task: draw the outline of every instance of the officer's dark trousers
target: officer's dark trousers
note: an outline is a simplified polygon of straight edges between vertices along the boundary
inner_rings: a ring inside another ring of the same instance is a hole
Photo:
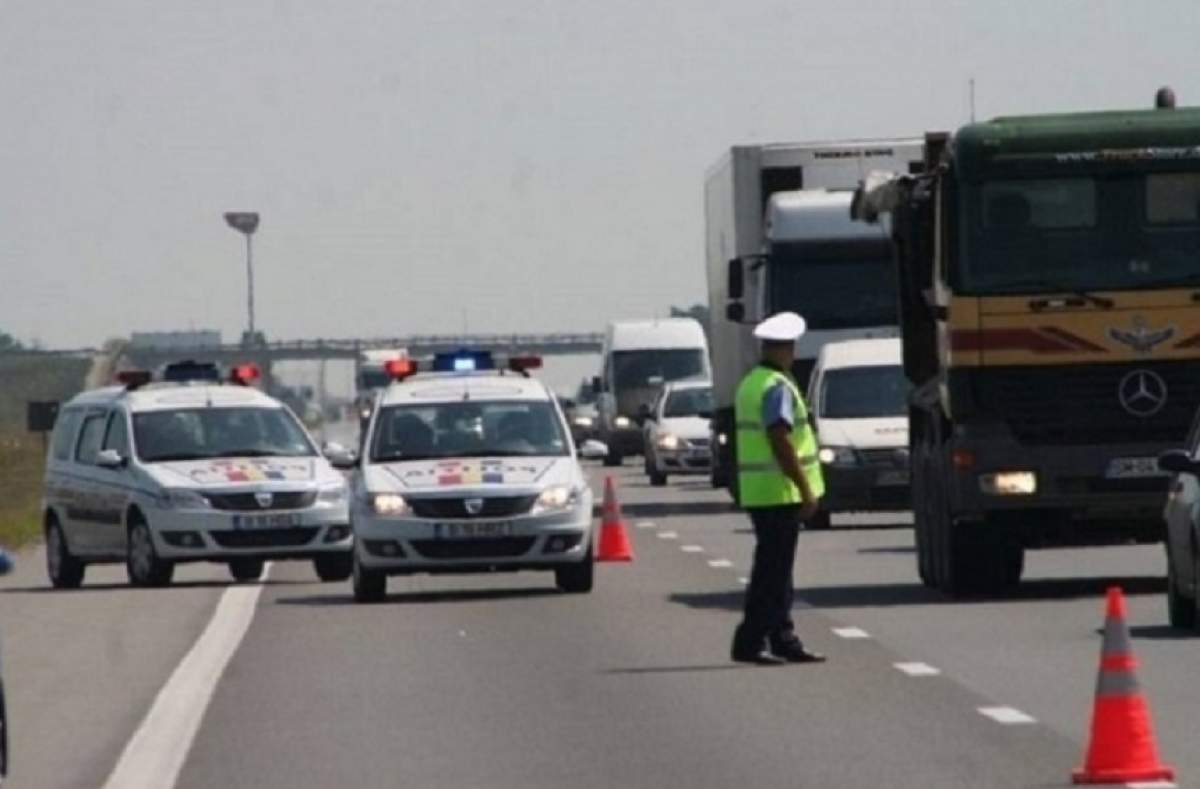
[[[745,595],[744,618],[734,636],[735,646],[746,649],[760,649],[768,637],[773,646],[796,640],[791,613],[794,592],[792,578],[792,572],[800,523],[800,506],[748,508],[756,537],[756,544],[750,581]]]

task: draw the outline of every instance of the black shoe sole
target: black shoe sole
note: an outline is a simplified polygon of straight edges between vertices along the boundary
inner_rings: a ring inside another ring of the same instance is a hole
[[[783,658],[771,654],[766,652],[740,655],[736,653],[730,656],[734,662],[753,665],[764,666],[778,666],[785,665],[787,661]]]

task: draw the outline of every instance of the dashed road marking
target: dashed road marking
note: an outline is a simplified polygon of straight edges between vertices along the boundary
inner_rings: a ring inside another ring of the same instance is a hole
[[[866,631],[857,627],[836,627],[831,630],[836,635],[845,639],[868,639],[872,636]]]
[[[1149,782],[1134,782],[1126,783],[1125,786],[1128,789],[1177,789],[1177,784],[1170,781],[1153,781]]]
[[[733,566],[731,561],[727,559],[715,559],[708,561],[708,565],[713,568],[728,568]]]
[[[1031,724],[1037,722],[1035,718],[1015,708],[1003,706],[998,706],[994,707],[981,707],[977,709],[979,713],[999,723],[1007,725],[1022,724]]]
[[[693,544],[687,544],[680,546],[680,551],[687,553],[702,553],[704,550],[702,546]]]
[[[941,674],[940,669],[922,662],[899,662],[893,664],[895,668],[909,676],[917,677],[926,676],[936,676]]]
[[[217,685],[228,663],[236,651],[252,621],[263,586],[259,583],[229,587],[222,595],[207,626],[159,692],[150,709],[125,747],[115,767],[104,785],[104,789],[168,789],[174,787]],[[269,563],[262,577],[267,578],[271,568]]]
[[[666,540],[673,540],[678,538],[678,533],[674,531],[663,531],[659,532],[657,536],[661,539]]]
[[[655,523],[651,521],[640,521],[635,524],[637,529],[651,529],[655,528]]]

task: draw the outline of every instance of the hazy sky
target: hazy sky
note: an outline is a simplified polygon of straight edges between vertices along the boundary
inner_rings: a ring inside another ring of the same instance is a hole
[[[256,245],[259,325],[273,337],[368,336],[455,331],[598,330],[610,318],[663,314],[668,306],[704,300],[701,189],[705,170],[730,143],[909,134],[958,125],[967,117],[967,79],[976,77],[979,114],[1148,106],[1158,84],[1173,84],[1183,103],[1200,102],[1200,10],[1194,0],[1034,2],[695,0],[448,0],[373,2],[306,0],[104,0],[0,0],[0,329],[56,347],[87,345],[134,330],[217,328],[234,341],[246,322],[243,242],[221,220],[222,211],[248,207],[264,214]]]

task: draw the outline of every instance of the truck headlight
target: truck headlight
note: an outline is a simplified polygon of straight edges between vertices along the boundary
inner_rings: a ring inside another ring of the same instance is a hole
[[[370,495],[373,510],[377,515],[386,516],[399,516],[408,513],[411,509],[403,496],[391,493],[379,493]]]
[[[628,417],[624,416],[617,416],[614,420],[615,427],[621,429],[629,428],[633,422]]]
[[[578,492],[565,485],[556,485],[545,489],[538,497],[533,509],[534,514],[542,512],[554,511],[566,509],[574,505],[578,499]]]
[[[822,464],[827,465],[848,467],[858,465],[858,457],[856,452],[852,449],[848,447],[822,447],[818,453],[818,459]]]
[[[343,484],[339,484],[323,488],[319,490],[317,498],[318,503],[329,505],[341,505],[345,503],[347,498],[347,487]]]
[[[980,490],[985,494],[999,496],[1028,496],[1036,494],[1038,486],[1036,473],[1031,471],[1006,471],[979,475]]]
[[[573,419],[573,423],[578,427],[589,428],[593,426],[593,420],[591,417],[583,416],[578,416]]]
[[[656,441],[656,445],[661,449],[671,451],[679,449],[681,443],[679,438],[673,434],[666,433],[659,436]]]
[[[165,489],[159,500],[162,507],[170,509],[178,509],[182,510],[193,509],[209,509],[211,505],[207,498],[194,490],[186,489]]]

